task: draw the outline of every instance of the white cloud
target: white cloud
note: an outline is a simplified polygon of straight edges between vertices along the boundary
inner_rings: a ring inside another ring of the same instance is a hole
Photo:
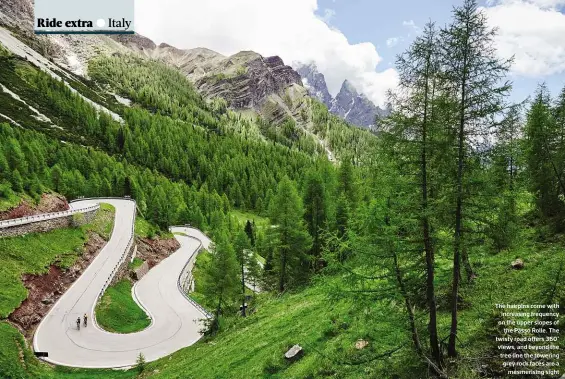
[[[347,79],[376,103],[382,105],[386,99],[385,91],[397,85],[398,76],[394,68],[377,72],[376,67],[382,59],[372,43],[350,43],[342,32],[328,25],[321,17],[316,15],[317,7],[317,0],[209,0],[205,1],[191,0],[164,0],[158,1],[136,0],[136,31],[152,39],[158,43],[165,42],[180,48],[207,47],[226,55],[230,55],[242,50],[253,50],[263,55],[279,55],[288,64],[294,61],[315,62],[320,71],[324,73],[330,92],[335,95],[339,90],[343,81]],[[329,11],[323,14],[333,17],[333,13]]]
[[[484,8],[491,25],[498,28],[498,35],[496,39],[496,44],[500,55],[503,59],[515,55],[515,62],[512,68],[513,74],[532,77],[539,77],[565,71],[565,24],[565,15],[559,11],[559,7],[565,4],[565,0],[489,0],[488,7]]]
[[[537,6],[538,6],[542,8],[555,8],[560,6],[565,5],[565,0],[525,0],[523,1]]]
[[[421,29],[417,26],[413,20],[411,20],[405,21],[407,20],[403,21],[402,25],[413,30],[416,33],[420,33]]]
[[[397,45],[400,42],[401,38],[397,37],[391,37],[386,40],[386,44],[388,48],[393,47]]]

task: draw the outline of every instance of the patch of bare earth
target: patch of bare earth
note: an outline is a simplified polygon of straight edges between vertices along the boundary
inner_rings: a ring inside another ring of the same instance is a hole
[[[28,296],[20,306],[9,316],[9,320],[19,328],[25,336],[29,339],[33,336],[33,332],[41,320],[48,312],[54,304],[74,282],[90,264],[107,242],[102,237],[95,233],[89,231],[88,240],[84,246],[84,251],[82,256],[76,261],[74,265],[67,269],[63,269],[54,264],[50,266],[49,270],[46,274],[38,275],[27,274],[23,275],[22,280],[28,291]]]
[[[180,248],[180,244],[175,238],[165,239],[158,238],[152,239],[136,237],[138,250],[137,251],[137,257],[147,262],[150,269],[155,266],[174,252]]]
[[[17,206],[6,211],[0,212],[0,221],[5,220],[35,215],[45,213],[64,211],[69,209],[69,204],[63,196],[56,194],[43,194],[38,204],[34,204],[28,200],[24,200]]]
[[[10,322],[18,327],[29,341],[32,337],[35,329],[54,304],[79,277],[99,253],[107,241],[97,233],[89,232],[82,256],[77,260],[73,266],[65,270],[55,264],[50,265],[48,273],[40,275],[26,274],[22,276],[22,280],[28,291],[28,297],[22,303],[9,317]],[[137,238],[138,257],[148,262],[149,268],[153,267],[178,249],[180,245],[176,239],[159,239]]]

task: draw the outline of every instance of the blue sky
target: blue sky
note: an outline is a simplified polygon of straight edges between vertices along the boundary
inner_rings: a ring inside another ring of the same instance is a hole
[[[319,0],[318,4],[319,8],[317,12],[318,16],[325,19],[331,26],[341,30],[351,43],[372,42],[376,47],[379,54],[383,59],[377,68],[394,67],[395,57],[407,48],[416,35],[415,29],[407,24],[412,20],[417,28],[431,20],[439,26],[443,26],[450,22],[453,6],[461,3],[461,1],[435,0],[400,0],[389,2],[383,2],[371,0]],[[512,100],[518,102],[524,100],[533,93],[540,82],[545,82],[554,95],[558,94],[565,85],[565,71],[560,73],[527,75],[514,73],[508,78],[513,82]],[[393,46],[386,46],[389,38],[398,38],[398,43]],[[480,6],[489,7],[486,1],[479,1]],[[563,14],[563,6],[557,6],[556,10]]]
[[[394,67],[395,55],[404,51],[424,24],[431,19],[441,27],[450,21],[452,8],[464,0],[398,0],[385,2],[372,0],[214,0],[136,0],[136,31],[158,42],[166,42],[179,48],[206,47],[228,56],[243,50],[253,50],[265,56],[278,55],[288,64],[295,62],[315,63],[326,78],[330,93],[337,94],[344,80],[348,80],[378,105],[385,105],[387,90],[397,87],[398,75]],[[555,95],[565,84],[565,0],[480,0],[490,26],[499,28],[499,35],[495,42],[501,58],[515,55],[516,60],[509,78],[515,83],[511,99],[517,102],[525,99],[534,92],[538,83],[544,80]]]

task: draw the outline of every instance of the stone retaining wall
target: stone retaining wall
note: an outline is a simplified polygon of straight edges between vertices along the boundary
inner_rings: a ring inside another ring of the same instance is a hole
[[[41,233],[50,231],[55,229],[66,228],[72,226],[76,227],[85,224],[90,223],[96,215],[97,209],[89,212],[78,214],[47,220],[9,227],[0,229],[0,238],[5,237],[11,237],[29,234],[30,233]]]

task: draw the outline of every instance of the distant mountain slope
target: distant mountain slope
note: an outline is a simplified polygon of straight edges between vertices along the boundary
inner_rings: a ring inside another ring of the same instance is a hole
[[[309,94],[325,104],[332,113],[340,117],[351,124],[367,128],[372,128],[375,124],[375,120],[377,116],[383,117],[389,113],[389,110],[378,107],[369,99],[363,94],[359,94],[353,85],[347,80],[345,80],[339,92],[335,98],[332,97],[328,90],[324,75],[319,72],[315,64],[304,64],[297,62],[292,64],[302,78],[302,82],[307,89]]]
[[[143,54],[154,59],[160,59],[171,65],[176,67],[188,77],[202,94],[209,98],[223,98],[232,109],[252,109],[271,122],[279,123],[288,118],[294,118],[296,111],[288,100],[289,96],[304,96],[308,94],[302,87],[300,75],[289,66],[285,65],[279,56],[265,57],[252,51],[242,51],[228,57],[208,49],[200,48],[185,50],[178,49],[166,44],[162,44],[152,49],[139,49]]]
[[[327,114],[328,104],[319,104],[316,98],[310,96],[302,81],[301,75],[277,56],[265,57],[251,51],[243,51],[228,57],[206,48],[180,49],[164,43],[158,45],[142,35],[49,35],[38,36],[33,33],[33,0],[7,0],[0,3],[0,44],[16,55],[29,59],[54,77],[62,78],[90,100],[94,98],[97,108],[106,108],[111,115],[124,105],[131,106],[132,95],[119,94],[112,84],[101,84],[91,76],[89,64],[101,56],[125,57],[129,55],[160,61],[176,69],[185,75],[203,97],[210,101],[212,108],[224,111],[227,107],[239,119],[230,126],[235,131],[242,132],[244,124],[248,123],[253,131],[247,130],[246,136],[274,142],[303,151],[326,155],[330,161],[339,160],[342,154],[362,155],[363,148],[352,148],[344,136],[357,133],[351,126],[336,117]],[[3,112],[2,119],[18,122],[13,113]],[[39,127],[55,129],[49,123],[45,122]],[[370,140],[372,136],[365,136],[361,141]],[[326,93],[326,100],[331,99],[330,94]],[[50,121],[56,121],[56,117],[50,117]],[[9,90],[19,93],[8,85]]]

